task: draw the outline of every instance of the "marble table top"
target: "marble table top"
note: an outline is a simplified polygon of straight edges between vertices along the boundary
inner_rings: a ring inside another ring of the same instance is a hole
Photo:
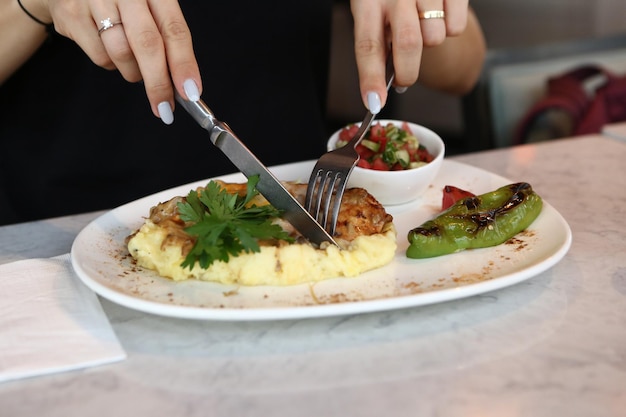
[[[602,132],[605,135],[619,140],[626,141],[626,122],[620,122],[616,123],[609,124],[603,127]]]
[[[623,417],[626,407],[626,237],[623,227],[626,216],[626,143],[606,136],[593,135],[457,156],[450,159],[477,166],[510,179],[528,182],[565,217],[573,232],[573,243],[567,255],[551,269],[515,286],[466,299],[387,312],[315,319],[249,322],[218,322],[158,317],[100,300],[128,356],[125,361],[105,366],[0,384],[0,414],[8,416],[221,416],[496,416],[571,417],[584,416]],[[0,227],[0,263],[67,253],[76,234],[101,212]]]

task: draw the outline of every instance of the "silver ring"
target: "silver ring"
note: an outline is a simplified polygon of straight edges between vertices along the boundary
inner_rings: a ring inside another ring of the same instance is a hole
[[[121,25],[123,23],[120,21],[113,22],[110,17],[100,21],[101,25],[103,26],[98,29],[98,35],[101,35],[101,33],[117,25]]]
[[[445,12],[442,10],[431,10],[427,11],[419,12],[419,18],[422,19],[444,19],[445,17]]]

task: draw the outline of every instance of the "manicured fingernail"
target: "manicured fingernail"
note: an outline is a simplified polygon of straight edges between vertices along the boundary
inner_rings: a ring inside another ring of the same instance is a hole
[[[173,123],[174,117],[171,106],[170,106],[169,102],[165,101],[158,104],[158,109],[159,115],[161,119],[165,124],[169,125]]]
[[[197,102],[200,98],[200,96],[198,88],[194,80],[192,79],[186,79],[183,84],[183,88],[188,99],[190,101]]]
[[[367,95],[368,107],[370,112],[375,115],[379,113],[381,109],[381,103],[380,96],[375,92],[368,92]]]
[[[402,94],[406,92],[408,89],[408,87],[396,87],[395,89],[396,93]]]

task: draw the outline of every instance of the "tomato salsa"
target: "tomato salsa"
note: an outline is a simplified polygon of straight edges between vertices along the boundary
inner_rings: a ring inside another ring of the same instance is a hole
[[[370,128],[361,143],[355,148],[361,157],[357,165],[362,168],[387,171],[392,170],[404,170],[417,168],[431,162],[434,158],[411,131],[409,125],[405,122],[399,127],[391,123],[384,125],[380,122],[375,122]],[[337,143],[337,148],[344,146],[357,133],[358,125],[352,124],[345,127],[340,131]]]

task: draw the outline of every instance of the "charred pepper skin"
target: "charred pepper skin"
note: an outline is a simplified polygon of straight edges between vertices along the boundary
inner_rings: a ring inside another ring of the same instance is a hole
[[[435,257],[460,251],[465,249],[489,247],[499,245],[525,229],[534,221],[541,211],[543,204],[541,197],[535,193],[530,184],[523,182],[504,186],[494,191],[473,197],[468,197],[460,200],[436,217],[409,231],[408,236],[409,246],[406,252],[406,257],[417,259]]]

